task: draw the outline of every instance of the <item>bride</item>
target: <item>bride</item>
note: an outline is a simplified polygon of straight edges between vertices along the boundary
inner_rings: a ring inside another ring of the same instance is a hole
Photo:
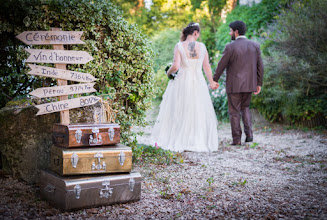
[[[179,152],[185,151],[206,152],[217,151],[218,147],[218,140],[217,121],[212,102],[209,93],[207,84],[202,72],[202,66],[208,80],[211,89],[217,89],[219,84],[213,81],[212,72],[209,62],[208,53],[204,44],[196,41],[200,35],[200,28],[198,23],[191,22],[187,27],[183,29],[180,42],[176,44],[174,51],[174,58],[173,63],[167,72],[168,75],[178,72],[175,78],[169,82],[160,105],[160,110],[152,132],[152,140],[156,142],[158,146],[164,149]]]

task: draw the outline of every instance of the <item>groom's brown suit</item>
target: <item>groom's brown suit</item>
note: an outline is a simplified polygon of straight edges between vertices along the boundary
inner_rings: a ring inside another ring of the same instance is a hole
[[[264,71],[259,44],[246,39],[243,35],[234,41],[226,45],[223,55],[217,67],[213,78],[217,83],[225,68],[227,70],[226,75],[226,89],[228,100],[228,108],[231,126],[232,129],[233,143],[240,143],[242,132],[240,125],[240,116],[241,114],[244,126],[244,132],[249,139],[253,137],[251,118],[249,108],[252,92],[257,92],[257,86],[262,86],[263,76]]]

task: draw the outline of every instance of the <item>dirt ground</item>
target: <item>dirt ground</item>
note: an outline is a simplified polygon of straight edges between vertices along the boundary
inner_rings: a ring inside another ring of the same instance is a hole
[[[39,186],[31,185],[13,179],[9,176],[1,176],[0,183],[0,219],[7,219],[327,219],[327,131],[307,131],[303,129],[290,129],[285,126],[256,122],[254,126],[254,143],[240,146],[230,146],[231,136],[230,127],[228,123],[219,125],[219,151],[211,153],[202,153],[186,152],[182,153],[184,160],[179,163],[170,165],[159,165],[135,163],[133,170],[141,173],[143,178],[141,200],[137,202],[92,208],[69,212],[62,212],[49,206],[47,202],[39,199]],[[133,128],[145,132],[144,136],[138,138],[140,143],[151,144],[148,138],[151,132],[151,124],[145,128]],[[157,108],[148,113],[150,121],[156,116]]]

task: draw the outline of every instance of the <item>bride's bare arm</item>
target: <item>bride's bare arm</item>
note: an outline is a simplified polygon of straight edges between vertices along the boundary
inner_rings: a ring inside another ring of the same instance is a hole
[[[180,66],[181,59],[180,52],[178,49],[178,47],[176,44],[174,51],[174,58],[172,66],[170,68],[167,72],[168,76],[169,75],[173,73],[177,72]]]
[[[213,79],[211,66],[210,66],[208,53],[206,50],[205,56],[203,62],[203,69],[209,82],[211,89],[217,89],[219,85],[219,84],[216,83]]]
[[[203,62],[203,69],[210,84],[213,80],[211,66],[210,66],[208,53],[206,50],[205,56]]]

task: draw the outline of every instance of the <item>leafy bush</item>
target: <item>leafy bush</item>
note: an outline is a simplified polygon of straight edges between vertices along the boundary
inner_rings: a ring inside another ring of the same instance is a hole
[[[210,92],[211,97],[216,114],[218,121],[225,122],[226,122],[229,120],[228,107],[227,95],[226,93],[225,86],[222,82],[222,80],[220,80],[219,85],[220,85],[219,88]]]
[[[275,25],[271,25],[269,29],[269,35],[264,46],[266,55],[265,60],[266,69],[264,78],[263,93],[254,100],[254,106],[266,115],[272,122],[283,117],[292,122],[297,122],[303,120],[309,120],[317,115],[321,114],[327,117],[327,76],[326,72],[327,60],[327,48],[325,43],[327,40],[327,2],[323,0],[316,1],[298,1],[293,4],[290,10],[286,11],[279,16]]]
[[[46,83],[46,80],[25,75],[28,70],[24,63],[28,54],[22,50],[26,45],[15,39],[15,35],[27,30],[48,30],[55,26],[61,27],[63,31],[84,31],[82,39],[87,43],[83,45],[66,46],[66,49],[86,51],[92,55],[94,60],[84,65],[69,65],[69,69],[78,71],[91,73],[99,79],[95,87],[103,94],[104,99],[110,98],[113,102],[113,107],[117,114],[117,121],[121,126],[123,142],[131,142],[130,125],[143,125],[146,111],[151,105],[151,100],[155,95],[153,64],[154,54],[146,37],[134,26],[129,24],[122,18],[121,13],[109,0],[88,1],[84,0],[55,0],[51,1],[33,0],[10,0],[2,2],[0,10],[1,21],[0,26],[1,42],[0,47],[1,61],[0,66],[1,70],[1,106],[11,99],[27,93],[28,89],[32,89]],[[35,46],[35,48],[47,48],[43,46]]]
[[[142,163],[163,164],[170,165],[168,164],[175,163],[183,163],[184,159],[180,153],[176,153],[168,150],[165,150],[161,148],[156,146],[144,145],[137,145],[134,152],[133,153],[133,159],[135,162]]]
[[[202,25],[201,27],[201,33],[200,38],[202,41],[206,46],[208,52],[209,60],[210,63],[213,63],[215,56],[217,52],[216,47],[217,47],[216,43],[217,45],[215,34],[212,33],[214,33],[211,29],[207,28],[202,28]]]
[[[272,22],[276,15],[278,15],[280,10],[285,6],[288,1],[286,0],[262,0],[262,2],[253,5],[252,7],[244,5],[242,6],[238,6],[228,15],[226,19],[226,23],[220,25],[216,34],[217,42],[217,48],[221,53],[224,49],[226,44],[230,42],[230,37],[229,33],[230,31],[229,24],[236,20],[240,20],[244,21],[247,26],[247,30],[246,35],[249,38],[261,36],[265,36],[265,29],[268,24]]]
[[[162,31],[161,31],[155,35],[151,38],[153,51],[155,52],[154,67],[155,75],[155,87],[158,88],[157,98],[161,98],[167,86],[169,80],[165,72],[165,69],[168,63],[172,63],[173,61],[174,49],[175,45],[179,42],[180,35],[180,31],[175,29],[166,29]]]

